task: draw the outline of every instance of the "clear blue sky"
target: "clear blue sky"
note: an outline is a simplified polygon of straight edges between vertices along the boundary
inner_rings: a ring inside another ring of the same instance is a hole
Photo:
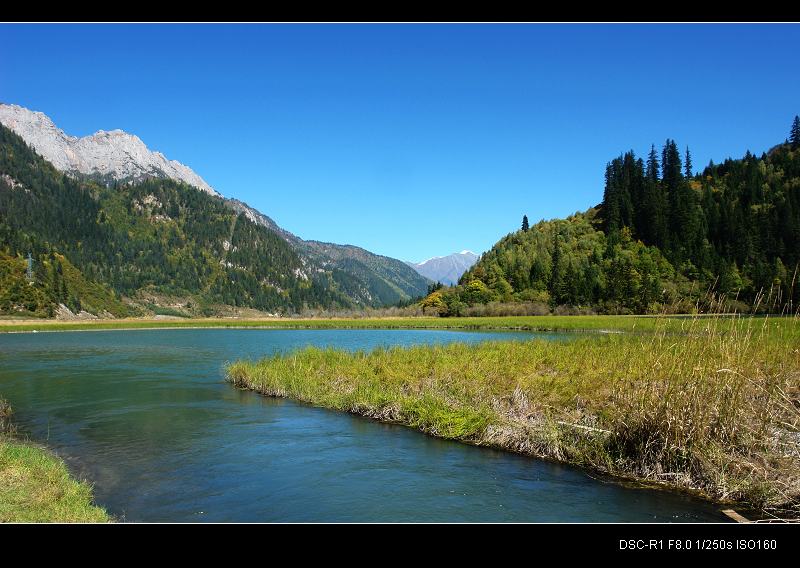
[[[602,199],[604,165],[628,148],[642,154],[670,137],[691,148],[696,167],[750,150],[759,153],[786,138],[794,115],[800,113],[800,77],[797,60],[800,35],[799,25],[202,25],[157,26],[153,25],[0,25],[0,100],[47,113],[66,133],[80,136],[117,127],[140,136],[149,147],[189,165],[224,195],[244,200],[303,238],[353,244],[400,259],[419,260],[468,248],[480,253],[518,226],[524,213],[534,222],[583,210]]]

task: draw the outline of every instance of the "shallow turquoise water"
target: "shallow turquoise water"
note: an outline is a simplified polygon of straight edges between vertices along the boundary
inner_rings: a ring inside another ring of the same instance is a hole
[[[222,364],[242,357],[253,358],[310,345],[370,350],[374,346],[499,339],[566,339],[565,335],[504,332],[470,332],[439,330],[185,330],[99,331],[0,335],[0,395],[12,403],[19,428],[56,450],[75,472],[94,483],[96,500],[113,515],[125,521],[403,521],[502,522],[725,521],[715,505],[671,492],[629,488],[610,481],[594,479],[580,470],[499,451],[435,439],[404,427],[381,424],[367,419],[240,391],[224,382]]]

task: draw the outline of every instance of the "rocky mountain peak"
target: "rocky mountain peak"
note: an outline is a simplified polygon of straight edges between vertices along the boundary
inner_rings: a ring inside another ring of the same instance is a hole
[[[151,177],[164,177],[184,182],[213,195],[219,195],[211,186],[189,167],[175,160],[168,160],[162,153],[150,150],[139,137],[119,129],[107,131],[100,130],[91,135],[80,138],[68,135],[58,128],[46,114],[12,104],[0,104],[0,122],[18,134],[41,155],[61,171],[93,175],[119,180],[139,180]]]

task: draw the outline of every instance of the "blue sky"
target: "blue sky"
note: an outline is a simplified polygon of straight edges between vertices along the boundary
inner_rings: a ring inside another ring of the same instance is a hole
[[[0,100],[44,112],[71,136],[119,128],[140,136],[148,146],[190,166],[224,195],[244,200],[303,238],[353,244],[396,258],[418,260],[466,249],[482,252],[519,225],[523,213],[531,219],[562,217],[597,203],[602,199],[604,165],[628,148],[643,154],[669,137],[691,149],[696,167],[750,150],[759,153],[786,139],[793,117],[800,112],[800,74],[796,63],[799,25],[0,25]]]

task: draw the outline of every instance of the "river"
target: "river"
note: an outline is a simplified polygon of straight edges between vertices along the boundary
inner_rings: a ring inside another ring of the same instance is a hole
[[[344,330],[164,329],[127,331],[95,331],[0,335],[0,395],[12,402],[18,429],[55,450],[76,474],[93,482],[96,501],[120,521],[217,522],[506,522],[699,522],[725,520],[714,504],[675,492],[628,487],[574,468],[504,452],[436,439],[401,426],[387,425],[359,417],[241,391],[224,382],[223,364],[239,358],[253,358],[312,345],[364,350],[379,346],[501,339],[526,340],[535,337],[568,341],[564,334],[430,330]]]

